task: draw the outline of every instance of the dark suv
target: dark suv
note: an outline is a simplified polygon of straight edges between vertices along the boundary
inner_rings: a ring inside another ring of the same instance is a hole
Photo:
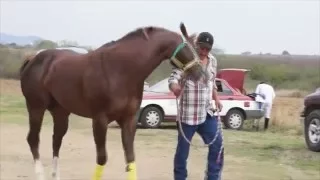
[[[320,152],[320,88],[318,88],[315,92],[310,94],[305,97],[304,102],[304,109],[300,116],[304,118],[304,126],[305,140],[308,147],[311,151]]]

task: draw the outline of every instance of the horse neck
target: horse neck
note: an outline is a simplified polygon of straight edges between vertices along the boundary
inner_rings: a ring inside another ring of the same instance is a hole
[[[102,53],[105,51],[116,51],[122,54],[121,56],[126,59],[122,62],[127,64],[124,66],[120,66],[116,65],[119,69],[117,67],[117,72],[127,72],[119,74],[121,75],[128,76],[131,83],[135,80],[139,83],[143,83],[148,76],[160,65],[162,61],[168,59],[168,55],[171,51],[169,50],[171,45],[168,40],[153,40],[156,42],[152,42],[152,40],[147,41],[144,39],[137,40],[129,39],[120,39],[114,43],[113,49],[108,48],[106,49],[101,47],[97,49],[92,53],[97,54]],[[112,62],[116,64],[120,62],[115,58]],[[119,55],[111,53],[116,57]],[[125,51],[130,49],[130,51]],[[127,77],[124,78],[127,79]]]
[[[136,71],[140,73],[138,74],[137,74],[143,81],[161,64],[164,60],[168,59],[169,48],[160,48],[166,46],[164,45],[156,45],[152,47],[146,45],[146,48],[140,48],[142,49],[140,53],[144,54],[146,53],[145,50],[148,49],[150,50],[144,57],[136,61],[135,66]]]

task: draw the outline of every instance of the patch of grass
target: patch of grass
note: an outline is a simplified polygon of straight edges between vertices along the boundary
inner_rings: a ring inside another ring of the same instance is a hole
[[[0,101],[0,107],[1,105],[0,113],[8,113],[12,114],[13,113],[17,113],[25,111],[26,107],[25,106],[25,102],[23,98],[24,97],[19,97],[11,95],[2,95]]]
[[[0,121],[1,123],[6,122],[21,124],[21,123],[24,124],[28,121],[25,121],[28,116],[27,117],[27,112],[25,104],[23,97],[19,96],[11,95],[1,94],[0,103]]]
[[[240,157],[250,159],[250,161],[263,162],[281,166],[290,167],[305,171],[315,172],[320,169],[320,153],[316,153],[309,151],[306,147],[303,135],[299,134],[293,134],[286,131],[273,131],[261,132],[263,131],[256,132],[224,130],[224,136],[225,152],[227,156]],[[137,132],[138,139],[137,141],[146,145],[160,148],[159,144],[163,145],[172,142],[176,143],[177,131],[172,123],[170,128],[167,127],[163,129],[139,129]],[[202,145],[203,143],[199,135],[196,134],[193,139],[193,143],[196,145]],[[206,152],[208,148],[203,148],[191,147],[196,149],[196,151]],[[154,143],[156,141],[159,143]]]
[[[300,169],[309,170],[320,170],[320,154],[312,152],[306,149],[305,142],[303,136],[280,134],[282,133],[262,132],[253,132],[225,131],[225,139],[226,153],[236,156],[246,157],[260,161],[273,161],[278,164],[282,164],[292,166]]]
[[[0,123],[12,123],[16,124],[27,125],[28,123],[28,114],[26,106],[24,97],[19,93],[13,92],[7,92],[5,93],[1,93],[0,104]],[[78,128],[86,126],[91,120],[86,119],[88,118],[83,118],[72,114],[71,116],[70,114],[69,122],[70,126],[74,126]],[[44,116],[43,123],[44,126],[53,126],[52,117],[49,111],[46,111]]]

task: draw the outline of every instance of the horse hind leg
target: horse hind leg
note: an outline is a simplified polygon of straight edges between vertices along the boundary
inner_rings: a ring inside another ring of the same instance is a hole
[[[27,137],[27,141],[29,145],[34,160],[36,179],[39,180],[44,180],[45,178],[44,174],[44,170],[41,160],[40,162],[39,145],[40,138],[39,136],[41,129],[43,118],[46,108],[45,106],[42,106],[38,104],[31,104],[31,103],[27,101],[27,107],[29,115],[29,131]]]
[[[59,155],[59,153],[64,135],[65,135],[68,129],[69,119],[70,112],[66,111],[65,109],[60,106],[56,104],[53,108],[50,108],[50,112],[53,118],[53,125],[52,146],[53,151],[52,170],[52,178],[55,180],[60,180],[60,171],[58,163]]]

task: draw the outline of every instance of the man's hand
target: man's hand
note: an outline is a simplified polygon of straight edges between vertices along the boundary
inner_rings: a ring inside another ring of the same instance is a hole
[[[181,92],[181,86],[178,84],[171,84],[170,88],[172,92],[173,92],[176,97],[180,96]]]
[[[215,100],[215,106],[217,110],[217,111],[221,112],[221,111],[223,107],[222,102],[221,104],[220,100]]]
[[[215,87],[213,90],[213,99],[215,102],[215,107],[218,112],[221,112],[222,108],[223,108],[222,103],[221,104],[219,97],[218,99],[217,90]]]

